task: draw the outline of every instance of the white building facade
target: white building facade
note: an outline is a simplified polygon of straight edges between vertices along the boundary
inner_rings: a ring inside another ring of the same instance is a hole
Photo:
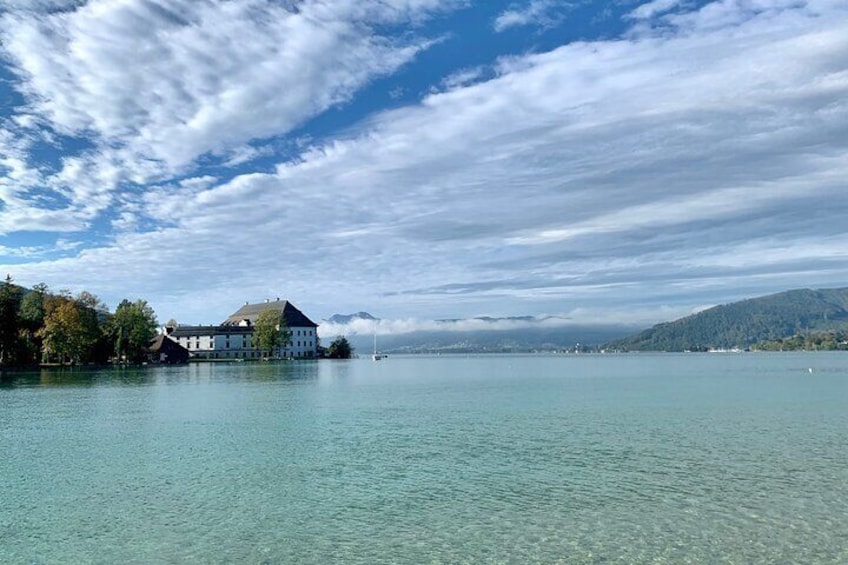
[[[281,345],[271,355],[280,358],[305,359],[313,359],[318,357],[318,346],[317,325],[289,302],[278,300],[254,304],[247,303],[218,326],[178,326],[174,328],[164,328],[167,336],[187,349],[192,357],[198,359],[258,359],[263,357],[263,353],[254,346],[252,339],[255,322],[259,315],[266,310],[279,311],[291,334],[289,343]]]

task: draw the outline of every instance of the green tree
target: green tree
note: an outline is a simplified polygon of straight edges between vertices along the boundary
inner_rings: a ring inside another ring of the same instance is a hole
[[[64,363],[71,355],[71,334],[79,331],[79,316],[76,307],[69,297],[62,295],[48,297],[45,301],[45,314],[43,327],[36,333],[42,339],[44,360]]]
[[[334,359],[348,359],[352,357],[353,349],[347,339],[343,336],[339,336],[332,341],[327,350],[327,357]]]
[[[100,301],[98,297],[86,291],[81,291],[74,300],[80,309],[82,324],[82,333],[79,337],[82,354],[78,361],[91,361],[104,362],[108,359],[111,349],[109,341],[104,331],[109,317],[108,307]]]
[[[147,347],[155,336],[157,327],[157,321],[153,310],[146,301],[138,299],[134,302],[124,299],[119,305],[107,324],[106,332],[114,347],[114,354],[118,359],[134,362],[140,362],[145,359]]]
[[[42,349],[42,340],[38,335],[39,330],[43,327],[45,315],[45,300],[48,295],[48,288],[46,284],[41,283],[34,286],[31,291],[24,296],[20,305],[20,316],[22,345],[27,363],[37,363]]]
[[[87,292],[82,292],[75,299],[65,294],[49,297],[45,302],[45,312],[44,325],[38,333],[43,340],[43,349],[47,359],[62,362],[81,363],[95,358],[96,347],[101,337],[100,318],[105,314],[102,305],[95,296]]]
[[[279,348],[286,348],[291,342],[291,332],[287,325],[281,311],[270,309],[260,313],[254,325],[254,330],[252,340],[253,346],[257,348],[264,354],[272,355],[275,350]]]
[[[11,276],[7,275],[5,281],[0,284],[0,366],[11,365],[17,362],[19,347],[19,333],[20,327],[19,310],[21,299],[21,289],[13,284]]]

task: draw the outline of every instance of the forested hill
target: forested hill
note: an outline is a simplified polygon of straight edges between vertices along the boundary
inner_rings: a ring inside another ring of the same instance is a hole
[[[703,350],[714,348],[745,348],[757,342],[780,339],[813,331],[817,331],[848,328],[848,288],[840,289],[794,290],[714,307],[696,314],[674,321],[660,324],[633,336],[607,344],[607,348],[623,350],[670,351]]]

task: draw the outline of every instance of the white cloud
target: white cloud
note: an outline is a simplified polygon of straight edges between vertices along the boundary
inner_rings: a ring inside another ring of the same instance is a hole
[[[712,191],[708,190],[681,198],[674,196],[664,198],[660,197],[654,202],[627,207],[580,222],[570,224],[566,227],[534,231],[506,239],[507,243],[515,245],[540,245],[569,240],[583,236],[619,232],[628,232],[643,228],[660,229],[669,225],[690,224],[699,221],[711,221],[743,215],[762,209],[766,206],[777,204],[793,206],[799,201],[809,198],[806,188],[812,185],[823,187],[833,194],[838,193],[840,180],[834,176],[839,169],[824,169],[818,173],[809,173],[793,178],[782,178],[780,183],[768,183],[769,189],[764,191],[761,185],[746,185]]]
[[[508,9],[498,15],[493,24],[493,29],[497,32],[502,32],[511,28],[531,25],[547,27],[559,22],[563,17],[562,10],[571,8],[574,4],[560,0],[531,0],[526,6]]]
[[[123,232],[134,231],[138,228],[139,220],[137,215],[129,211],[122,211],[116,218],[112,220],[111,224],[113,229],[118,232]]]
[[[86,0],[0,0],[0,13],[7,10],[41,12],[48,10],[70,9],[83,4]]]
[[[46,181],[42,172],[30,164],[29,157],[32,141],[30,137],[21,134],[18,127],[9,128],[0,123],[0,235],[16,231],[39,230],[79,229],[84,225],[79,219],[46,206],[43,190]]]
[[[379,12],[371,2],[302,2],[294,12],[279,4],[257,0],[219,2],[174,0],[160,6],[138,1],[115,2],[92,1],[74,11],[47,15],[8,13],[3,19],[3,45],[26,81],[23,86],[34,112],[46,117],[56,129],[73,135],[89,131],[110,144],[124,145],[135,152],[178,168],[209,151],[222,152],[251,140],[285,133],[314,114],[343,101],[375,76],[389,73],[415,56],[423,42],[400,43],[373,33],[366,17],[392,20],[412,17],[417,10],[437,8],[437,1],[380,3],[393,9]]]
[[[655,0],[642,4],[630,12],[627,16],[632,19],[650,19],[662,13],[668,12],[681,4],[682,0]]]
[[[274,152],[272,146],[257,147],[246,145],[242,145],[229,150],[226,155],[226,159],[223,164],[226,167],[232,167],[250,162],[261,157],[271,156]]]
[[[76,250],[83,246],[83,241],[72,241],[67,239],[63,239],[59,238],[52,248],[58,251],[71,251]]]
[[[9,247],[0,245],[0,258],[6,257],[17,258],[29,258],[38,257],[43,252],[43,248],[31,246],[21,247]]]
[[[63,168],[45,182],[69,201],[67,220],[53,226],[57,229],[83,225],[114,203],[113,193],[123,184],[155,182],[188,172],[203,154],[225,155],[227,167],[243,163],[267,153],[247,146],[248,141],[284,134],[321,112],[348,101],[354,93],[375,78],[392,73],[429,45],[427,39],[410,35],[398,40],[374,31],[381,25],[414,22],[436,11],[462,5],[456,0],[307,0],[294,7],[264,0],[235,0],[226,2],[175,0],[163,2],[92,0],[85,2],[6,2],[0,12],[0,48],[21,79],[16,86],[26,98],[26,106],[17,109],[19,122],[30,128],[38,122],[61,134],[87,139],[95,148],[65,158]]]
[[[444,78],[441,82],[442,87],[447,90],[467,86],[479,80],[484,76],[486,69],[482,66],[461,69]]]

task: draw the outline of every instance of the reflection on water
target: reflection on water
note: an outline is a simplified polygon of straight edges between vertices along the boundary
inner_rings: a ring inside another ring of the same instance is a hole
[[[318,363],[314,361],[269,361],[250,363],[223,363],[194,363],[182,366],[120,366],[98,367],[50,367],[37,370],[9,370],[0,372],[0,388],[29,387],[35,386],[50,387],[131,386],[153,385],[159,383],[168,384],[226,382],[233,379],[259,382],[314,379],[318,377]],[[335,372],[343,368],[344,363],[337,363]]]

